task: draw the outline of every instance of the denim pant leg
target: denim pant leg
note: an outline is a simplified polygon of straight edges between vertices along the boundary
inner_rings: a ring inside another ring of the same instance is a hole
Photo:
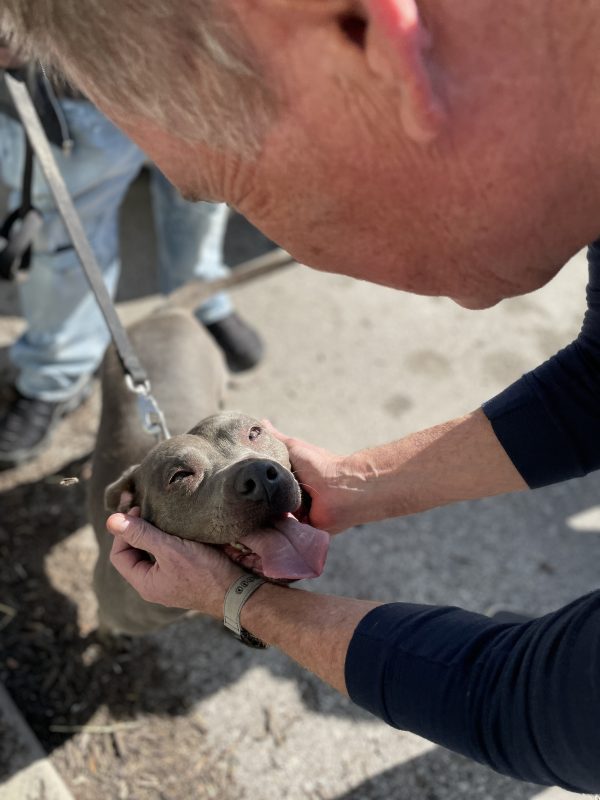
[[[108,331],[42,174],[36,164],[33,186],[33,201],[44,216],[43,227],[35,242],[29,276],[20,289],[22,310],[28,328],[11,349],[11,358],[18,370],[17,388],[25,395],[51,401],[63,401],[74,395],[98,366],[109,339]],[[139,171],[144,159],[142,152],[134,145],[91,104],[81,100],[63,100],[61,104],[75,145],[70,155],[65,155],[56,147],[54,152],[110,292],[114,294],[119,275],[118,240],[118,212],[126,190]],[[21,126],[0,114],[0,146],[2,179],[12,188],[11,205],[18,204],[23,156],[23,140]]]
[[[223,262],[223,243],[229,211],[226,205],[203,202],[193,203],[184,200],[178,192],[156,167],[151,167],[151,184],[152,202],[157,238],[160,291],[166,294],[193,278],[211,281],[229,274],[229,269]],[[232,310],[232,304],[228,294],[221,292],[210,299],[197,310],[196,315],[205,324],[211,324],[229,315]]]

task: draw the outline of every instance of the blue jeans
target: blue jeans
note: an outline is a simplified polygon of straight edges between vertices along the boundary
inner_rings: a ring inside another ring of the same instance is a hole
[[[78,392],[98,366],[109,340],[109,334],[41,172],[36,164],[33,186],[33,201],[44,217],[43,227],[35,242],[29,276],[20,288],[22,312],[27,322],[27,329],[11,348],[11,359],[18,369],[17,388],[25,395],[51,401],[67,400]],[[146,160],[144,154],[88,101],[66,99],[61,102],[75,145],[70,155],[64,155],[58,147],[54,151],[111,295],[115,293],[120,271],[118,225],[119,209],[128,188]],[[224,205],[185,202],[157,169],[152,168],[151,192],[158,244],[159,283],[161,291],[168,292],[192,278],[212,280],[229,273],[221,257],[228,210]],[[0,177],[11,189],[11,208],[19,203],[23,155],[23,134],[19,124],[0,113]],[[233,307],[227,294],[218,294],[196,312],[203,323],[210,324],[230,314]]]

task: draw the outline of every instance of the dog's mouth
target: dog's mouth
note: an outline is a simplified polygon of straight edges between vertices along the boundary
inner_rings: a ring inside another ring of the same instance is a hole
[[[270,527],[244,536],[242,541],[235,541],[223,546],[224,553],[233,561],[246,569],[270,580],[285,582],[318,577],[323,571],[329,546],[330,537],[328,533],[298,521],[293,515],[288,513],[278,520]]]

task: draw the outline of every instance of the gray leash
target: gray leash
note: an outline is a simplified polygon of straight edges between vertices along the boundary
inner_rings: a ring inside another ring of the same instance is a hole
[[[126,385],[137,397],[139,413],[145,430],[156,437],[159,441],[170,437],[163,414],[151,392],[151,387],[148,375],[138,358],[114,307],[103,280],[101,272],[50,146],[26,85],[5,73],[5,81],[32,148],[41,167],[91,288],[108,327],[124,371]]]

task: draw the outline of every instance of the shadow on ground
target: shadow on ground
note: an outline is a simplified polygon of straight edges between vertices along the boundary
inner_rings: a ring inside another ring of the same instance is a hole
[[[466,759],[439,748],[435,748],[428,752],[381,773],[361,783],[350,791],[338,796],[336,800],[412,800],[419,798],[423,800],[447,800],[451,798],[477,797],[496,798],[504,797],[510,793],[511,800],[530,800],[540,794],[541,787],[523,783],[517,783],[494,773]]]

